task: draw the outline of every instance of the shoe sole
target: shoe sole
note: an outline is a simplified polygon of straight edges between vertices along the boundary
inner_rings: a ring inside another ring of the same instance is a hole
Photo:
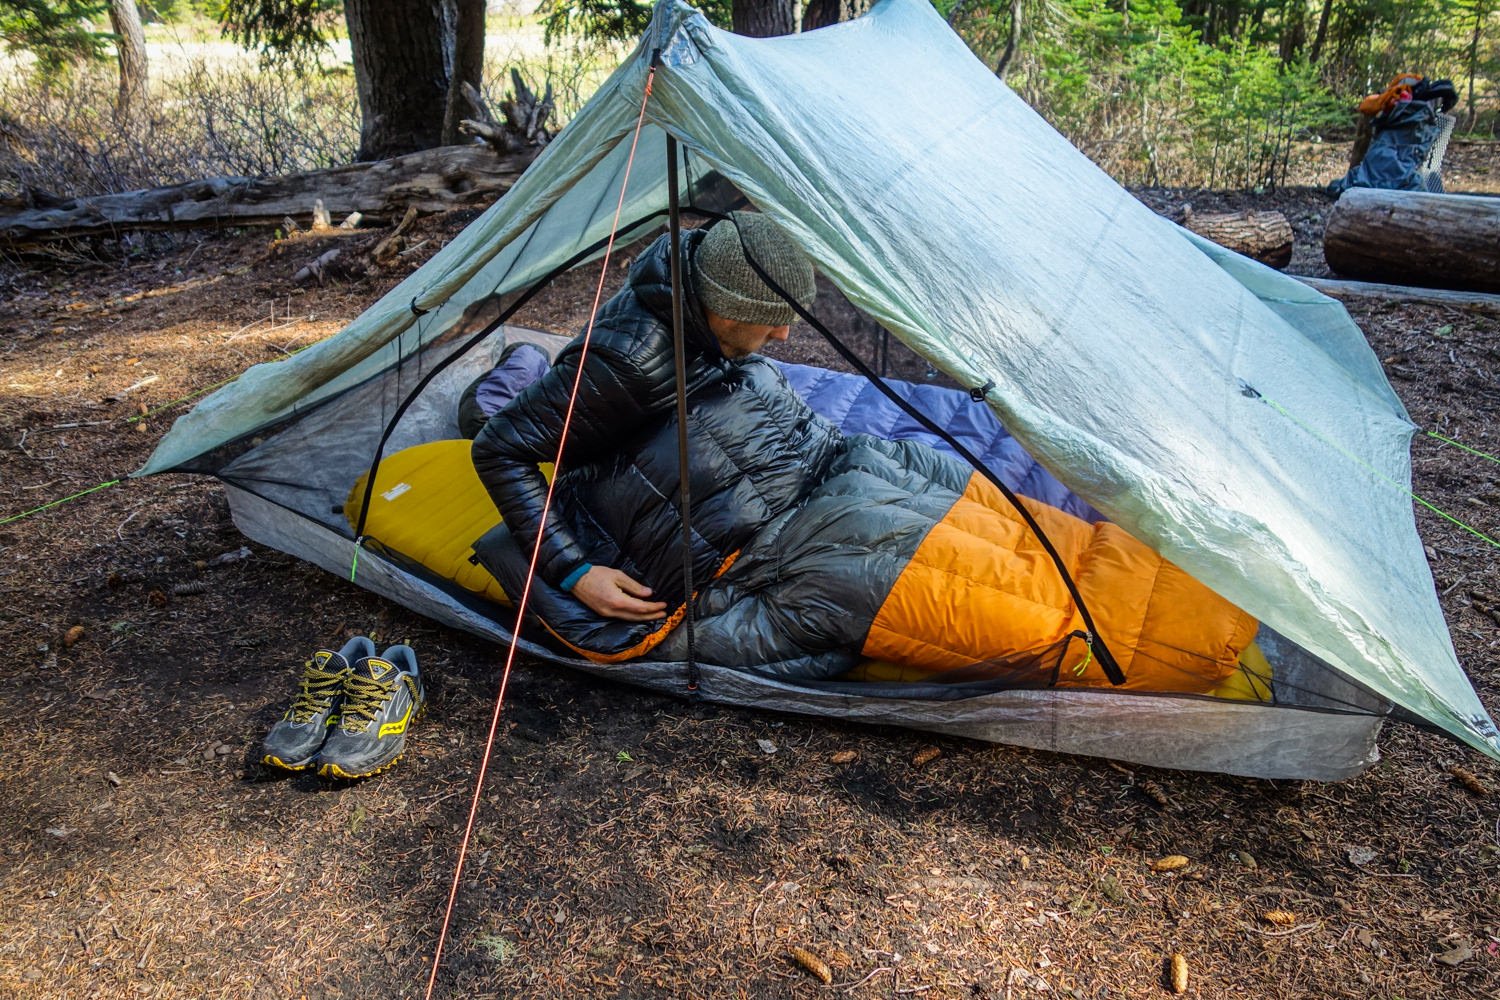
[[[290,772],[296,773],[308,770],[314,767],[316,756],[310,757],[300,762],[287,762],[274,755],[268,754],[261,757],[261,763]]]
[[[355,772],[346,771],[336,763],[327,763],[320,766],[316,771],[321,777],[346,780],[356,780],[376,776],[390,769],[402,760],[405,755],[403,751],[391,759],[370,770]]]

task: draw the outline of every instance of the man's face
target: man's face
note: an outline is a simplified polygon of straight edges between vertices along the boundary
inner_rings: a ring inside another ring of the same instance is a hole
[[[745,323],[728,319],[711,312],[706,312],[707,324],[718,342],[725,357],[735,361],[758,352],[770,341],[784,341],[788,338],[790,327],[786,325],[773,326]]]

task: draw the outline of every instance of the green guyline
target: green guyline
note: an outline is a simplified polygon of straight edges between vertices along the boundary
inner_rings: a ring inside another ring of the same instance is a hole
[[[151,409],[144,413],[129,417],[124,422],[131,424],[147,419],[159,413],[189,401],[230,383],[239,378],[239,374],[237,374],[172,401],[160,405]]]
[[[22,519],[81,497],[119,484],[122,480],[118,479],[113,479],[77,493],[50,502],[37,507],[6,518],[0,521],[0,525],[8,524]]]
[[[222,387],[238,379],[242,373],[236,374],[186,395],[153,408],[144,413],[127,418],[124,422],[132,424],[145,420],[159,413],[177,406]],[[287,353],[286,357],[275,359],[275,361],[283,361],[308,349],[321,341],[315,341]]]
[[[1460,442],[1433,431],[1428,430],[1423,432],[1427,436],[1456,447],[1464,451],[1500,465],[1500,458],[1466,445]]]
[[[1277,402],[1253,389],[1258,398],[1311,435],[1353,461],[1381,481],[1402,492],[1412,500],[1496,548],[1500,548],[1500,542],[1443,510],[1367,463],[1363,459],[1342,447],[1299,419]],[[1432,431],[1427,433],[1437,437]]]
[[[143,413],[124,419],[123,423],[134,424],[229,384],[241,376],[237,374],[174,400],[162,404]],[[119,484],[122,480],[114,479],[90,488],[0,520],[0,525],[6,525],[87,495]],[[286,357],[291,357],[315,345],[308,344],[288,353]]]

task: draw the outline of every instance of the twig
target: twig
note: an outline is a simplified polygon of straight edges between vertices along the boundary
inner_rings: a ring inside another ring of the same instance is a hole
[[[759,941],[757,920],[766,892],[780,883],[774,879],[760,893],[761,897],[758,901],[752,912],[751,930],[752,934],[752,946],[758,955],[762,950]]]
[[[262,335],[300,324],[301,320],[290,320],[286,322],[259,330],[250,329],[262,321],[257,321],[242,329],[248,332],[237,332],[226,339],[225,343],[240,340],[252,335]]]
[[[121,398],[137,390],[158,380],[160,375],[152,375],[135,383],[119,393],[115,398]]]
[[[1282,886],[1264,886],[1244,890],[1245,894],[1253,896],[1268,895],[1289,895],[1308,899],[1332,902],[1338,902],[1337,897],[1309,893],[1299,889]]]
[[[1460,586],[1468,578],[1468,573],[1464,572],[1455,581],[1441,592],[1441,596],[1447,596]]]
[[[55,425],[42,429],[38,432],[44,432],[106,425],[115,422],[106,420],[104,421],[88,421],[72,422]]]
[[[882,966],[875,969],[863,978],[857,981],[840,984],[833,984],[833,988],[847,991],[851,991],[866,983],[881,973],[894,971],[891,967]]]
[[[266,321],[264,318],[253,321],[241,327],[232,334],[227,337],[225,341],[231,341],[237,339],[243,334]],[[273,300],[272,311],[270,322],[274,323],[274,302]]]
[[[1306,797],[1317,798],[1338,806],[1344,806],[1346,803],[1323,794],[1303,789],[1300,793]]]
[[[123,543],[123,528],[127,525],[139,514],[139,508],[130,514],[116,529],[117,539]]]
[[[1322,921],[1316,921],[1305,924],[1301,924],[1284,930],[1270,931],[1255,927],[1251,928],[1260,934],[1269,937],[1287,937],[1297,935],[1322,926]]]
[[[156,938],[153,936],[147,943],[139,959],[136,964],[136,968],[141,970],[145,969],[150,955],[156,943]]]

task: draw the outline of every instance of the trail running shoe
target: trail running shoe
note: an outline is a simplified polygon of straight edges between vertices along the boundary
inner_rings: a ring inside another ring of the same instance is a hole
[[[306,663],[300,682],[300,689],[283,718],[273,726],[263,742],[262,762],[288,771],[300,771],[311,767],[328,734],[330,727],[337,721],[339,703],[343,695],[346,677],[355,662],[376,653],[374,643],[364,635],[352,638],[339,652],[320,650]]]
[[[317,757],[317,771],[324,777],[351,779],[372,776],[395,764],[403,753],[407,729],[426,699],[414,651],[407,645],[390,646],[381,656],[369,656],[356,662],[345,678],[339,719]]]

